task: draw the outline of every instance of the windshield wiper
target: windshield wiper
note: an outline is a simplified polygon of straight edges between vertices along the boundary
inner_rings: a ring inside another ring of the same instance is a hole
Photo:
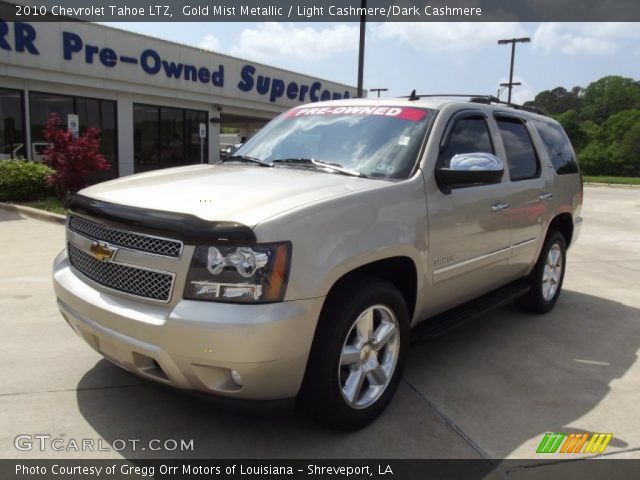
[[[224,159],[219,163],[224,163],[230,161],[237,161],[245,163],[256,164],[265,167],[272,167],[273,165],[263,162],[258,159],[254,157],[247,156],[241,155],[233,155]]]
[[[287,158],[283,159],[277,159],[272,161],[272,164],[279,164],[304,165],[328,169],[334,172],[350,176],[365,178],[369,178],[364,174],[356,170],[346,168],[339,164],[310,158]]]

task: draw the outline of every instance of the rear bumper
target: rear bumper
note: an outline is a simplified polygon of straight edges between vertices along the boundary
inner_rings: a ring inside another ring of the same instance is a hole
[[[135,374],[179,388],[196,390],[232,397],[255,400],[269,400],[295,397],[301,385],[323,298],[257,305],[240,305],[183,300],[172,306],[159,306],[122,298],[89,285],[71,270],[64,251],[56,259],[54,265],[54,285],[59,309],[72,328],[93,348],[114,363]],[[238,385],[231,377],[232,368],[241,375],[243,385]]]

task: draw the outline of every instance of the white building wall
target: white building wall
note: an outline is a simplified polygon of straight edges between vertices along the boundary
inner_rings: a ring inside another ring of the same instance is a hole
[[[208,111],[209,119],[215,119],[208,124],[208,161],[214,162],[219,160],[220,115],[246,119],[246,127],[251,128],[264,123],[290,107],[310,101],[309,86],[317,85],[316,94],[326,93],[355,96],[355,88],[228,56],[91,23],[13,23],[0,21],[0,34],[5,31],[0,50],[0,87],[24,90],[27,104],[29,91],[115,100],[117,104],[117,120],[119,176],[128,175],[134,172],[133,104],[137,103]],[[184,70],[188,65],[203,69],[203,75],[224,71],[223,85],[185,78]],[[157,73],[150,73],[143,68],[143,62],[149,68],[151,58],[159,59],[168,65],[183,65],[182,75],[177,78],[168,74],[164,63]],[[270,90],[260,94],[257,89],[258,76],[270,79]],[[38,52],[32,52],[15,37],[25,36],[33,35],[32,45]],[[303,100],[288,97],[296,90],[291,85],[307,89]],[[284,85],[285,91],[273,99],[275,80]],[[247,89],[247,69],[253,71],[253,88]],[[31,143],[27,127],[27,145]],[[28,107],[25,112],[28,126]]]

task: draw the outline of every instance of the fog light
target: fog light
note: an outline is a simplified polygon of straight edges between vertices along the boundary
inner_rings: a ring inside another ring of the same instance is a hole
[[[230,370],[231,377],[234,383],[241,387],[243,384],[241,375],[236,371],[232,369],[233,370]]]

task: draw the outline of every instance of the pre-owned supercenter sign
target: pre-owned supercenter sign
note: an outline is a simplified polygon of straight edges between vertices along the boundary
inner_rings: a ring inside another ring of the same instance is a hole
[[[154,48],[146,48],[139,52],[119,52],[109,46],[86,42],[79,33],[65,30],[61,32],[62,56],[66,61],[79,60],[89,65],[101,65],[109,69],[124,68],[137,68],[151,76],[164,76],[177,82],[189,82],[221,88],[225,86],[225,66],[222,62],[214,68],[207,66],[182,62],[172,58],[166,58]],[[261,74],[256,66],[247,63],[242,66],[239,73],[240,80],[234,86],[241,92],[255,92],[274,103],[281,99],[287,99],[291,101],[310,102],[351,97],[349,91],[335,91],[325,87],[320,80],[307,83],[279,78],[274,75]],[[7,22],[0,20],[0,49],[38,56],[40,55],[37,32],[33,25],[23,22],[15,22],[12,33]]]

